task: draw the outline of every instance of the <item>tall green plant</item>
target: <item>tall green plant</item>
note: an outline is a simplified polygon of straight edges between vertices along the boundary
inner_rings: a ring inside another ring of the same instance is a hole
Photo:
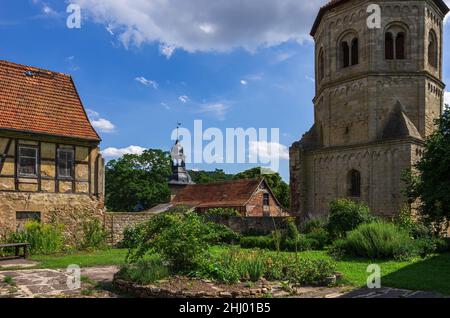
[[[7,241],[11,243],[30,243],[30,253],[35,254],[51,254],[61,252],[64,247],[63,225],[44,224],[37,221],[31,221],[26,223],[23,231],[8,234]]]

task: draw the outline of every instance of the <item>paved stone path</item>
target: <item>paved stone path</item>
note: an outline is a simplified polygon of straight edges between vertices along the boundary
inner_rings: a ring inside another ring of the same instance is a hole
[[[68,287],[67,282],[69,277],[65,270],[42,269],[22,270],[0,271],[0,297],[30,298],[41,297],[116,297],[118,296],[109,291],[114,273],[118,271],[118,268],[114,266],[97,267],[81,269],[81,288],[72,290]]]
[[[109,266],[105,267],[94,267],[81,269],[82,285],[80,289],[70,290],[67,286],[68,274],[63,270],[44,269],[22,270],[12,270],[0,271],[0,298],[9,297],[25,298],[46,297],[99,297],[103,298],[120,297],[111,291],[111,284],[114,274],[118,271],[118,267],[114,266]],[[384,288],[373,290],[365,288],[357,289],[346,287],[323,288],[317,287],[299,287],[294,295],[279,288],[272,291],[272,296],[277,297],[310,298],[441,298],[442,296],[433,292],[413,291],[390,288]]]

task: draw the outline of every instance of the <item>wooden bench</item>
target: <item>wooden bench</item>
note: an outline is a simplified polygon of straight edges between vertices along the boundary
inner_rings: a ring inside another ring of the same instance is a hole
[[[11,244],[0,244],[0,249],[9,248],[14,248],[15,250],[15,258],[22,258],[27,259],[29,256],[29,250],[30,244],[28,243],[13,243]],[[23,248],[23,253],[24,254],[20,255],[20,249]]]

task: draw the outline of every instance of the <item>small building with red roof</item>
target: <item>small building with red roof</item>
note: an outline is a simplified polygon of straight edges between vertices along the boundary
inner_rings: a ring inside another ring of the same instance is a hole
[[[0,234],[20,228],[28,221],[34,219],[57,222],[67,225],[66,230],[77,226],[76,223],[82,223],[81,215],[89,217],[100,217],[103,212],[104,182],[104,161],[99,151],[100,138],[90,122],[71,76],[60,73],[5,61],[0,61]]]

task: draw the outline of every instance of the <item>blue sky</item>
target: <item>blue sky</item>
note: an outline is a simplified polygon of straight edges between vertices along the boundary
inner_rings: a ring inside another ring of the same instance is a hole
[[[316,11],[325,1],[268,0],[244,1],[245,5],[237,10],[230,0],[207,1],[203,0],[181,1],[150,1],[140,0],[130,1],[108,0],[72,0],[82,6],[82,25],[80,29],[69,29],[66,25],[68,1],[16,0],[0,2],[0,59],[36,66],[73,75],[80,95],[103,139],[102,146],[108,156],[142,148],[159,148],[169,150],[172,145],[170,135],[178,121],[191,130],[195,119],[202,119],[204,127],[231,128],[280,128],[280,143],[287,147],[309,129],[313,122],[314,71],[313,60],[313,46],[308,33]],[[241,171],[253,165],[193,164],[190,168],[211,170],[220,167],[229,172]],[[288,180],[288,160],[284,157],[279,168],[283,178]],[[450,58],[448,49],[449,23],[446,23],[445,60]],[[449,74],[445,71],[445,80],[449,83]]]

